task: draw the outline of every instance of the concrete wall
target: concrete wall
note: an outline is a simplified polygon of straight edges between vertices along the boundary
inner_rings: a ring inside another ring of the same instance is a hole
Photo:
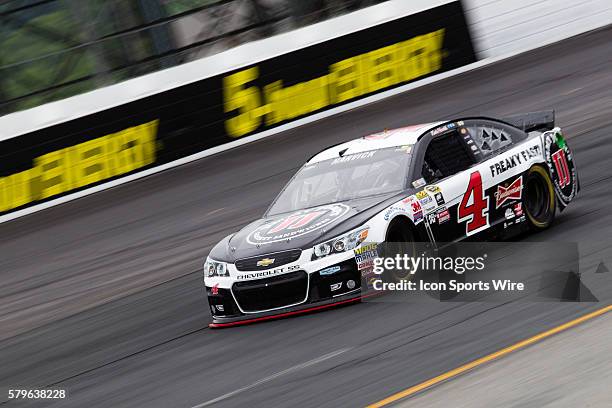
[[[463,0],[466,14],[475,45],[477,54],[480,59],[516,53],[558,41],[605,25],[612,24],[612,0]]]

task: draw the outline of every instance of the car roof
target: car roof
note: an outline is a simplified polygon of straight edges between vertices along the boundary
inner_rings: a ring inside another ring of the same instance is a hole
[[[335,145],[318,153],[311,158],[307,163],[314,163],[339,157],[342,151],[342,156],[393,147],[409,145],[414,145],[422,134],[430,130],[447,122],[444,121],[414,125],[395,129],[387,130]]]

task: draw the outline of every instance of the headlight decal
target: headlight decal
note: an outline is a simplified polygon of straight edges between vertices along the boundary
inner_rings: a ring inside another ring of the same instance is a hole
[[[228,271],[226,262],[221,262],[215,261],[208,257],[204,265],[204,271],[205,277],[214,277],[216,276],[221,277],[228,276]]]
[[[313,260],[321,259],[331,254],[340,253],[352,250],[364,242],[368,235],[369,227],[364,226],[337,237],[331,240],[318,244],[313,247]]]

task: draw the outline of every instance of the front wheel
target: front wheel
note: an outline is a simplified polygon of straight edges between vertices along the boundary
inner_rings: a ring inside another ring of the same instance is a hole
[[[397,217],[391,224],[387,232],[385,242],[386,254],[382,254],[383,257],[393,257],[397,254],[401,255],[406,254],[411,257],[416,256],[415,235],[409,225],[409,221]],[[394,270],[386,276],[388,282],[398,282],[404,280],[408,280],[412,278],[410,271],[402,271]]]
[[[542,230],[548,228],[552,223],[554,219],[556,210],[556,200],[552,181],[548,172],[544,167],[538,166],[534,166],[529,171],[526,177],[525,188],[523,195],[523,205],[525,209],[528,222],[532,230]]]

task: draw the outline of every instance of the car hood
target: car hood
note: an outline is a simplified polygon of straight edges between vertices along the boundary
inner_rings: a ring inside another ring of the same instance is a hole
[[[306,249],[326,240],[358,227],[379,212],[399,199],[404,194],[395,192],[388,194],[329,204],[282,214],[273,215],[255,221],[245,226],[238,232],[220,242],[211,252],[210,257],[221,261],[233,262],[237,259],[273,253],[291,249]]]

